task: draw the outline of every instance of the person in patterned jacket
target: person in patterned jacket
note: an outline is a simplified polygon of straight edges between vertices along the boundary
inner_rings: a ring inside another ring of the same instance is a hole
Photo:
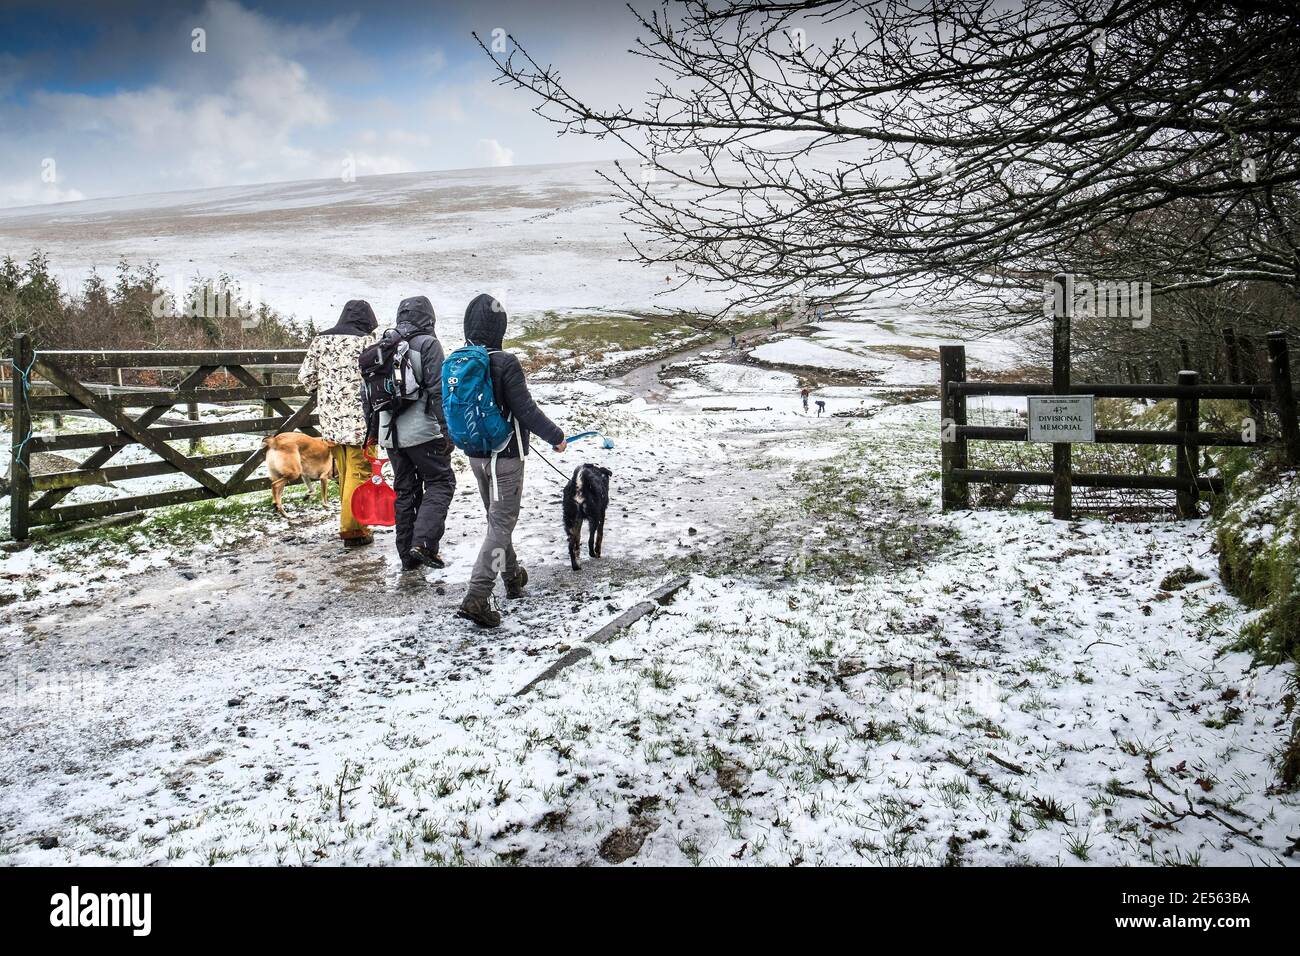
[[[350,300],[343,308],[337,323],[313,338],[297,377],[308,390],[316,393],[320,432],[323,438],[338,443],[334,450],[335,468],[341,491],[340,537],[348,548],[373,542],[373,532],[352,518],[350,503],[353,491],[369,480],[371,471],[364,454],[367,426],[361,402],[362,381],[358,361],[361,351],[376,340],[377,319],[369,303],[363,300]]]

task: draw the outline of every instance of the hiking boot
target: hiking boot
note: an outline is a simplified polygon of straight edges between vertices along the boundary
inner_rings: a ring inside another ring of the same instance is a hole
[[[445,563],[435,549],[432,550],[419,545],[415,545],[410,550],[410,559],[414,560],[424,565],[438,569],[445,568]]]
[[[518,599],[524,597],[524,589],[528,581],[528,575],[526,569],[522,566],[518,566],[516,573],[513,577],[505,579],[506,591],[506,596],[511,599]]]
[[[374,540],[373,534],[367,534],[365,535],[355,535],[343,538],[343,543],[346,548],[356,548],[372,544]]]
[[[455,616],[469,620],[481,627],[488,628],[495,628],[501,625],[501,616],[491,605],[490,596],[479,597],[466,595]]]
[[[425,563],[410,556],[401,558],[401,566],[403,572],[410,572],[422,570],[426,567]]]

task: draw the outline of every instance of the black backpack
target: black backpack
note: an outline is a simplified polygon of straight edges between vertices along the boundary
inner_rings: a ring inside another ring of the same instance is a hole
[[[361,352],[358,361],[363,383],[363,394],[372,414],[380,412],[389,412],[389,437],[395,437],[396,419],[407,404],[422,399],[428,400],[424,386],[412,363],[412,345],[420,335],[408,340],[396,328],[384,332],[378,341]]]

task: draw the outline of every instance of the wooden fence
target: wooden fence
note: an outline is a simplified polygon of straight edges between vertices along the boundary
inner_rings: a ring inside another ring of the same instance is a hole
[[[970,508],[969,485],[975,483],[1052,486],[1054,518],[1071,518],[1073,487],[1175,491],[1177,512],[1182,518],[1195,516],[1202,491],[1222,492],[1222,478],[1200,475],[1200,447],[1279,447],[1290,464],[1300,464],[1300,436],[1285,333],[1275,332],[1267,336],[1271,384],[1200,384],[1197,371],[1180,371],[1177,384],[1073,384],[1069,375],[1069,322],[1056,319],[1052,383],[999,383],[967,381],[964,346],[941,346],[941,470],[943,511]],[[969,467],[969,440],[1026,442],[1029,428],[970,425],[967,420],[967,398],[973,395],[1006,396],[1090,395],[1099,398],[1148,399],[1176,399],[1177,406],[1175,430],[1095,429],[1097,443],[1178,446],[1174,475],[1123,475],[1073,472],[1070,442],[1054,442],[1052,471],[1018,471]],[[1253,415],[1267,402],[1275,406],[1280,430],[1279,436],[1254,435],[1254,441],[1235,433],[1200,431],[1200,400],[1234,399],[1250,401]]]
[[[17,338],[12,358],[14,384],[10,531],[14,540],[26,539],[32,527],[66,523],[269,489],[269,479],[251,477],[263,459],[263,448],[206,455],[193,455],[198,439],[235,434],[264,435],[297,429],[315,436],[315,398],[298,384],[271,385],[274,368],[296,371],[304,355],[304,350],[89,351],[36,351],[27,336]],[[74,505],[58,504],[79,486],[166,475],[182,475],[196,483],[190,487]],[[86,381],[125,369],[170,370],[177,383],[172,387],[117,387]],[[104,430],[58,434],[36,434],[32,422],[40,415],[87,414],[108,427]],[[32,454],[94,448],[75,469],[34,475],[30,468]],[[197,422],[199,405],[240,406],[261,404],[257,417],[237,417],[209,422]],[[122,449],[139,444],[154,454],[156,460],[115,466],[108,464]],[[165,417],[176,406],[185,406],[189,414],[182,425]],[[210,377],[222,372],[230,387],[204,387]],[[169,443],[189,440],[189,455]],[[226,478],[217,477],[213,469],[235,467]]]

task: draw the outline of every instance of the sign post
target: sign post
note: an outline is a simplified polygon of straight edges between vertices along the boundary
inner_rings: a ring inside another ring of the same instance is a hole
[[[1060,443],[1095,442],[1094,407],[1094,395],[1047,395],[1028,397],[1028,440],[1032,442]]]
[[[1070,388],[1070,329],[1074,292],[1074,276],[1059,272],[1053,278],[1053,395],[1068,396]],[[1068,521],[1072,515],[1071,443],[1067,440],[1053,443],[1053,518]]]

